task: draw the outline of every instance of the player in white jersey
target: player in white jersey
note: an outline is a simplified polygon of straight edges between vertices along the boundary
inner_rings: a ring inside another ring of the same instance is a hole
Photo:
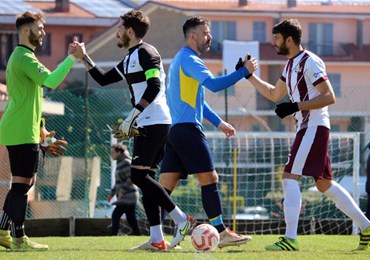
[[[130,136],[136,123],[145,134],[134,137],[133,152],[131,166],[131,180],[141,191],[143,204],[150,226],[150,239],[132,250],[139,250],[162,251],[171,248],[176,248],[195,223],[194,218],[186,214],[178,208],[166,191],[155,179],[156,170],[163,156],[164,147],[171,123],[171,119],[165,96],[165,76],[161,58],[155,47],[143,41],[145,35],[149,28],[149,18],[140,11],[133,10],[126,13],[120,17],[116,34],[118,47],[122,47],[128,50],[128,54],[117,66],[106,72],[97,66],[86,53],[83,43],[75,42],[76,53],[83,63],[92,77],[102,86],[125,79],[128,83],[131,95],[131,101],[133,108],[123,123],[119,127],[120,136]],[[160,207],[165,209],[178,227],[170,244],[163,237],[160,215]]]
[[[331,85],[326,73],[325,64],[318,56],[304,49],[301,45],[302,30],[298,20],[288,19],[277,24],[272,28],[273,38],[273,44],[278,55],[285,55],[288,60],[281,77],[274,86],[262,80],[254,74],[248,79],[263,96],[275,102],[280,101],[287,93],[291,102],[278,104],[275,113],[281,118],[294,114],[297,124],[297,132],[284,171],[282,179],[282,185],[284,193],[284,214],[286,225],[285,236],[281,237],[278,242],[265,246],[266,250],[283,251],[294,251],[299,250],[297,236],[298,222],[302,200],[298,181],[302,175],[314,177],[317,189],[334,202],[336,207],[357,223],[361,231],[360,242],[356,250],[367,250],[370,240],[370,223],[348,192],[333,180],[331,166],[328,151],[330,124],[327,106],[335,102],[335,96]]]

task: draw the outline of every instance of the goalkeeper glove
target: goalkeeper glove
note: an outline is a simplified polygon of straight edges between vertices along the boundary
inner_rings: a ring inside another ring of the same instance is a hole
[[[239,59],[236,65],[235,66],[235,70],[237,70],[243,67],[244,65],[244,63],[242,59],[243,58],[239,58]],[[245,76],[245,79],[249,79],[251,77],[253,73],[248,74],[250,75]],[[247,60],[250,60],[251,59],[251,55],[249,53],[247,56]]]
[[[132,135],[132,129],[136,122],[137,117],[139,116],[141,112],[138,108],[134,107],[129,114],[122,124],[119,126],[119,130],[125,135],[130,136]]]
[[[66,151],[67,142],[63,140],[58,140],[54,137],[55,135],[55,131],[50,132],[46,130],[45,125],[46,123],[44,118],[42,118],[40,124],[40,142],[41,148],[44,153],[44,156],[46,152],[47,153],[54,156],[63,156]]]
[[[54,137],[55,135],[55,131],[50,131],[52,132],[47,131],[46,127],[45,129],[45,125],[46,123],[45,118],[41,118],[40,125],[40,143],[42,147],[47,147],[51,145],[51,144],[57,140]]]
[[[55,135],[55,131],[54,131],[49,132],[51,133],[47,132],[48,133],[41,141],[41,147],[43,151],[51,155],[56,156],[63,156],[66,151],[65,145],[66,147],[68,143],[66,141],[62,140],[58,140],[54,137]],[[42,133],[45,133],[43,130]],[[43,136],[43,135],[44,134],[40,135]]]
[[[54,138],[55,140],[53,143],[48,146],[43,148],[43,151],[51,155],[56,156],[60,156],[64,155],[67,150],[66,151],[65,145],[66,147],[68,143],[66,141],[62,140],[58,140]]]
[[[275,113],[281,118],[283,118],[296,112],[299,111],[298,105],[297,102],[292,103],[288,102],[286,102],[284,103],[278,104],[276,110],[275,108]]]
[[[128,135],[124,133],[119,129],[121,127],[118,125],[114,125],[108,126],[111,131],[111,133],[113,136],[113,137],[117,139],[117,142],[121,142],[130,138],[136,135],[141,135],[141,134],[136,124],[131,128],[131,135]]]

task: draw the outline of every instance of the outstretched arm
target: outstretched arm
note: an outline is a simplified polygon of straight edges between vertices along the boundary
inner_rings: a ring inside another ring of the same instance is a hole
[[[43,83],[44,86],[54,89],[58,87],[67,75],[74,63],[75,63],[76,59],[73,55],[68,55],[64,60],[45,80]]]
[[[284,97],[287,93],[287,90],[286,85],[280,78],[277,82],[275,86],[274,86],[269,83],[265,81],[264,81],[254,74],[249,78],[249,80],[259,93],[268,99],[276,103],[278,101]]]
[[[212,91],[215,92],[225,89],[233,85],[238,81],[244,77],[250,77],[250,76],[258,67],[257,59],[254,58],[247,60],[244,62],[244,66],[233,72],[231,74],[218,77],[211,76],[206,79],[203,83],[203,85]]]
[[[106,72],[95,64],[95,63],[89,56],[86,51],[84,43],[79,43],[75,41],[72,45],[74,49],[74,54],[77,58],[81,60],[87,70],[94,80],[102,86],[105,86],[115,82],[117,82],[123,79],[123,75],[122,75],[118,72],[116,67]]]

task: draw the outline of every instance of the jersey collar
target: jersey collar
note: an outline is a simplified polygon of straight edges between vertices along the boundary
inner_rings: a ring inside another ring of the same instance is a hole
[[[34,50],[25,45],[21,44],[18,44],[17,46],[26,48],[27,49],[34,53]]]

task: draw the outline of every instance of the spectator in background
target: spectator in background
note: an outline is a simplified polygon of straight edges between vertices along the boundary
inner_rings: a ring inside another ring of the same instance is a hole
[[[115,195],[117,200],[112,204],[116,206],[112,214],[112,235],[117,237],[119,229],[120,221],[123,214],[126,214],[127,221],[130,226],[132,230],[133,235],[141,235],[136,217],[136,207],[139,196],[138,190],[136,186],[132,183],[131,178],[131,158],[126,146],[122,144],[113,144],[111,147],[111,155],[112,159],[117,161],[115,172],[115,184],[107,198],[109,203]]]

